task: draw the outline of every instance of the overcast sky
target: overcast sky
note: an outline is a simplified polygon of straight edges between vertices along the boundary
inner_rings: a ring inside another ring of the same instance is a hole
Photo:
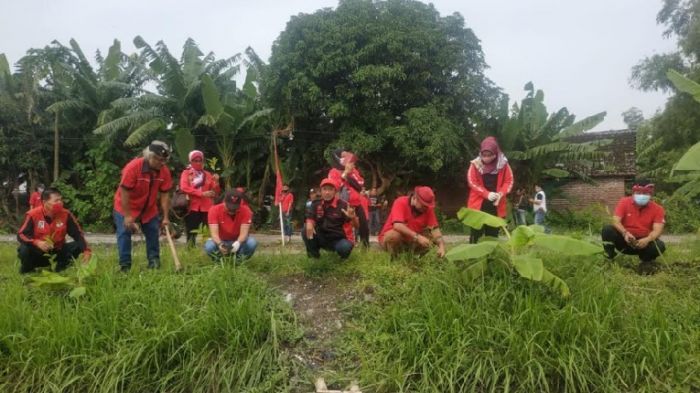
[[[608,111],[607,119],[596,130],[625,128],[621,113],[632,106],[640,108],[648,119],[664,105],[666,98],[663,94],[635,91],[628,82],[631,67],[645,56],[670,51],[675,47],[673,40],[663,39],[655,18],[661,6],[661,0],[437,0],[432,2],[443,16],[457,12],[464,16],[467,27],[472,28],[481,42],[489,68],[486,74],[514,100],[523,98],[523,87],[529,80],[545,92],[545,100],[550,112],[565,106],[580,119],[601,111]],[[192,37],[204,52],[214,51],[218,57],[229,56],[251,46],[264,60],[269,58],[272,43],[284,28],[291,15],[313,12],[320,8],[337,6],[337,0],[200,0],[196,1],[150,0],[120,0],[109,2],[90,0],[4,0],[0,20],[0,53],[5,53],[13,64],[30,48],[44,46],[56,39],[67,45],[70,38],[75,38],[89,57],[98,48],[104,53],[114,38],[120,39],[124,52],[135,52],[132,39],[141,34],[151,45],[162,39],[178,57],[186,37]]]

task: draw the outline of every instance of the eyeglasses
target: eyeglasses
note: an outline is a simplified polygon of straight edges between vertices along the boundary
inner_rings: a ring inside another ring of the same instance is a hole
[[[201,159],[193,159],[192,162],[203,162],[203,160]]]

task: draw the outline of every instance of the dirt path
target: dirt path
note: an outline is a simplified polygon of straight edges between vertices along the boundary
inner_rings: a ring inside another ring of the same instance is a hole
[[[302,344],[295,347],[291,354],[314,372],[324,370],[326,365],[333,362],[337,356],[333,341],[337,334],[342,330],[346,323],[345,316],[341,308],[350,301],[354,300],[357,295],[352,285],[354,278],[327,276],[320,278],[310,278],[301,273],[277,279],[271,283],[280,293],[283,298],[292,306],[304,330],[304,339]]]

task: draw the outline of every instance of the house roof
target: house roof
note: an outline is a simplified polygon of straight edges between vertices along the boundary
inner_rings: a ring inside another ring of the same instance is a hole
[[[599,151],[610,152],[606,157],[594,161],[592,167],[585,167],[577,168],[583,173],[592,177],[617,176],[626,177],[632,177],[636,175],[636,131],[627,129],[595,132],[587,132],[567,138],[566,141],[576,143],[583,143],[609,139],[613,140],[610,144],[600,147]]]

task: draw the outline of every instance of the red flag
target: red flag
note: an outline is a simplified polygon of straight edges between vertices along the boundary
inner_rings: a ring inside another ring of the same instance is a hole
[[[276,140],[276,136],[273,136],[274,156],[275,162],[276,182],[275,187],[275,191],[274,204],[277,205],[281,203],[282,197],[283,180],[279,164],[279,159],[277,149]]]

